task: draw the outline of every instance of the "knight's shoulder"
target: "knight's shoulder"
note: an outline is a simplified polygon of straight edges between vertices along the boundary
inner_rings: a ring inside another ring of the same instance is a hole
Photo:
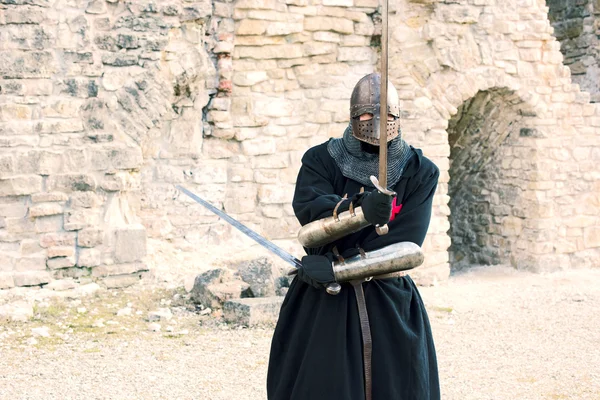
[[[330,140],[314,146],[308,149],[304,154],[302,158],[302,163],[306,164],[307,163],[315,162],[326,163],[330,162],[332,159],[327,149],[328,144]]]
[[[423,150],[415,148],[411,146],[412,150],[416,153],[417,160],[417,166],[416,175],[422,178],[429,179],[433,178],[437,178],[439,175],[439,169],[437,165],[433,161],[423,154]]]

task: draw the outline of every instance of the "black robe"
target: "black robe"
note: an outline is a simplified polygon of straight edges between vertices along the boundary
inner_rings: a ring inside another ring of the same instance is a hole
[[[365,400],[362,340],[355,293],[351,285],[344,282],[340,295],[332,296],[295,278],[284,300],[272,341],[267,381],[268,400]],[[410,277],[373,280],[363,283],[371,329],[373,350],[372,363],[373,400],[431,400],[440,398],[436,355],[429,320],[418,290]],[[344,257],[348,257],[357,253],[357,245],[368,251],[406,240],[422,245],[430,222],[432,202],[439,175],[439,169],[417,149],[411,148],[414,153],[408,162],[400,180],[393,188],[402,206],[400,213],[388,223],[389,233],[379,237],[372,226],[318,249],[304,249],[310,254],[324,254],[336,246]],[[334,208],[344,194],[352,195],[359,192],[361,184],[344,176],[327,150],[327,142],[308,150],[303,157],[293,201],[295,214],[302,225],[331,215]],[[373,187],[364,188],[369,192]]]

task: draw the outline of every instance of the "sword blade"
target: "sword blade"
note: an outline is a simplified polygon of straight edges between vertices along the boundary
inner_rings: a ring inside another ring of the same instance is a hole
[[[388,84],[388,0],[382,0],[382,24],[381,47],[381,77],[380,100],[380,135],[379,158],[379,183],[383,188],[387,188],[387,123],[388,111],[387,106]]]
[[[301,267],[301,261],[249,228],[201,198],[188,190],[177,184],[176,188],[218,216],[268,250],[275,254],[288,263],[297,268]]]

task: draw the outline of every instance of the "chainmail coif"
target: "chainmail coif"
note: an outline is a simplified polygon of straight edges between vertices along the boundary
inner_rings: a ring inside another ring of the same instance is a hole
[[[369,177],[373,175],[378,177],[379,173],[379,155],[366,152],[361,149],[361,142],[352,135],[352,128],[350,124],[346,129],[342,138],[337,138],[330,140],[327,147],[329,153],[335,161],[344,176],[354,180],[368,187],[373,187]],[[388,187],[393,187],[399,181],[405,166],[412,155],[410,147],[402,138],[401,133],[399,129],[399,135],[391,141],[388,147]]]

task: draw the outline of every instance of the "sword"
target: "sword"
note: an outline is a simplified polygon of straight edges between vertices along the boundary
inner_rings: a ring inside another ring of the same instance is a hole
[[[372,176],[371,180],[375,187],[381,192],[391,196],[395,195],[395,193],[387,189],[387,124],[388,108],[387,104],[388,88],[388,0],[382,0],[382,24],[381,47],[381,77],[380,86],[380,131],[379,160],[379,179]],[[386,223],[382,226],[376,225],[376,232],[380,235],[384,235],[388,233],[389,229]]]
[[[218,216],[265,248],[278,256],[283,260],[290,264],[296,269],[291,272],[297,272],[297,269],[302,267],[302,262],[298,259],[254,231],[233,218],[185,188],[177,184],[176,188]],[[337,283],[331,283],[326,287],[326,291],[330,294],[335,295],[341,291],[341,284]]]

